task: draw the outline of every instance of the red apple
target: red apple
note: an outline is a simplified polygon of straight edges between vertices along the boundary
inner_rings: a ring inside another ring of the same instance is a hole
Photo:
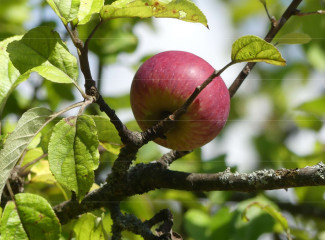
[[[130,97],[131,105],[134,116],[142,130],[146,130],[173,112],[181,106],[193,92],[195,88],[205,81],[214,71],[213,67],[203,59],[191,53],[180,51],[168,51],[157,54],[143,63],[136,73],[132,83]],[[165,135],[166,139],[158,138],[153,141],[165,147],[177,150],[191,150],[195,148],[200,147],[214,139],[225,125],[228,117],[230,105],[230,98],[228,90],[221,77],[217,77],[200,93],[188,109],[176,122],[173,128],[168,131]]]

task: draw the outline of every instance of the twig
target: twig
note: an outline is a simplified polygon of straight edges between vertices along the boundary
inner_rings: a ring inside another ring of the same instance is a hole
[[[272,24],[273,27],[276,23],[276,20],[274,16],[271,16],[269,12],[267,7],[266,0],[260,0],[260,1],[263,5],[269,19]]]
[[[95,33],[104,21],[103,20],[101,17],[100,20],[96,25],[87,38],[84,44],[84,49],[87,49],[88,51],[88,46],[91,39]]]
[[[106,114],[110,119],[111,122],[115,127],[118,132],[122,142],[125,144],[130,142],[132,138],[132,132],[129,130],[127,128],[122,122],[116,114],[114,110],[108,106],[106,102],[104,100],[101,95],[100,95],[96,102],[99,106],[101,111],[106,113]]]
[[[298,16],[302,16],[317,15],[323,15],[325,14],[325,10],[321,10],[310,12],[301,12],[298,10],[297,10],[294,15]]]
[[[192,152],[193,151],[179,151],[173,150],[163,155],[157,162],[161,163],[162,166],[166,168],[176,160]]]
[[[10,196],[13,201],[15,202],[15,199],[13,191],[10,184],[9,180],[6,181],[6,186],[8,190]]]
[[[132,138],[131,133],[127,128],[121,121],[115,113],[115,111],[108,106],[100,94],[96,86],[96,82],[93,80],[90,68],[88,57],[88,45],[92,37],[103,22],[102,18],[100,21],[94,28],[84,43],[79,39],[77,30],[75,29],[72,31],[67,24],[65,27],[69,34],[72,41],[77,49],[80,63],[80,67],[83,74],[85,78],[85,84],[86,94],[93,97],[93,99],[99,106],[101,111],[105,112],[117,130],[122,141],[125,144],[131,141]]]
[[[267,42],[271,42],[276,35],[281,29],[285,23],[289,20],[290,17],[296,14],[296,12],[297,8],[302,1],[303,0],[292,0],[291,4],[288,7],[281,17],[279,21],[277,21],[277,24],[273,24],[272,23],[271,28],[264,38]],[[239,88],[255,65],[257,63],[251,62],[247,63],[229,88],[228,90],[229,90],[230,97],[233,97]]]
[[[88,50],[85,46],[83,42],[79,39],[77,30],[76,29],[72,30],[70,28],[67,24],[64,24],[65,27],[70,36],[71,39],[78,51],[78,55],[80,64],[80,68],[85,78],[85,84],[86,94],[92,96],[96,99],[98,98],[98,92],[96,88],[96,82],[93,80],[90,69],[88,57]]]
[[[29,167],[36,163],[42,159],[48,156],[48,153],[45,153],[35,159],[33,161],[29,162],[23,166],[19,169],[19,175],[23,176],[24,175],[25,175],[24,171]]]

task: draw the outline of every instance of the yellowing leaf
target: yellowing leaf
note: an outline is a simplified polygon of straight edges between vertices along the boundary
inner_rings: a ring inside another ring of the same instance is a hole
[[[233,63],[246,62],[264,62],[275,65],[282,66],[286,65],[286,61],[282,57],[280,52],[273,45],[258,37],[252,35],[248,35],[238,39],[233,43],[232,50],[231,58]]]
[[[109,5],[105,5],[102,9],[100,13],[103,19],[124,18],[131,17],[150,18],[148,17],[167,18],[174,18],[185,21],[189,22],[200,23],[207,27],[207,20],[205,16],[197,6],[192,2],[188,0],[118,0]]]

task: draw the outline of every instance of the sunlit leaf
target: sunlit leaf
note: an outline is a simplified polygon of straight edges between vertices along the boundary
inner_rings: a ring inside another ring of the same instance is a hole
[[[64,24],[66,24],[71,21],[75,19],[77,17],[80,4],[80,0],[47,0],[48,3],[59,17],[60,17]]]
[[[1,221],[1,232],[0,230],[1,235],[1,239],[12,240],[18,240],[16,239],[23,240],[28,240],[28,237],[25,231],[21,222],[15,205],[14,202],[8,202],[4,210]]]
[[[38,27],[31,30],[24,35],[21,40],[12,42],[8,45],[7,50],[9,52],[9,56],[15,68],[17,68],[22,75],[29,72],[37,72],[46,79],[54,82],[63,83],[75,83],[78,76],[77,60],[69,51],[65,43],[61,39],[58,33],[49,27]]]
[[[109,118],[100,116],[91,116],[93,119],[95,123],[98,134],[98,138],[101,145],[108,151],[116,155],[119,153],[120,149],[123,145],[116,129],[112,123],[110,122]]]
[[[65,25],[69,22],[77,20],[76,24],[77,23],[80,24],[84,24],[88,22],[91,18],[92,14],[99,13],[101,9],[104,4],[104,0],[46,0],[47,2]]]
[[[78,240],[86,240],[90,239],[99,240],[105,240],[104,235],[103,228],[102,219],[100,219],[94,215],[90,213],[85,213],[87,214],[84,214],[79,218],[74,226],[73,230]]]
[[[43,156],[44,152],[43,152],[42,148],[38,147],[39,148],[34,148],[27,151],[21,164],[22,167],[27,164],[31,164],[34,160],[36,160],[42,156]],[[30,170],[30,169],[33,165],[33,164],[26,169],[26,170]]]
[[[305,44],[311,41],[311,37],[307,34],[301,33],[290,33],[280,37],[277,41],[278,44]]]
[[[260,38],[252,35],[248,35],[238,39],[233,43],[231,56],[232,62],[236,63],[241,62],[264,62],[275,65],[283,66],[287,63],[282,57],[280,52],[271,44]]]
[[[21,76],[19,72],[13,65],[6,50],[8,44],[14,41],[22,39],[21,38],[21,36],[16,36],[4,40],[0,42],[0,80],[1,85],[0,90],[0,117],[5,104],[7,99],[12,92],[17,86],[20,83],[25,80],[29,77],[29,73]]]
[[[58,182],[76,193],[76,194],[80,201],[90,189],[94,181],[94,171],[98,166],[99,161],[98,142],[97,132],[95,124],[91,117],[85,115],[83,116],[66,118],[57,123],[53,131],[48,148],[48,154],[50,169]]]
[[[24,113],[19,120],[14,132],[9,135],[5,143],[3,148],[0,152],[0,173],[0,195],[1,195],[3,188],[10,173],[12,169],[15,165],[21,155],[37,133],[48,123],[48,117],[53,113],[49,110],[44,108],[33,108]]]
[[[181,20],[190,22],[201,23],[205,26],[207,26],[207,21],[205,16],[197,6],[192,2],[188,0],[118,0],[109,5],[105,5],[102,9],[100,13],[103,19],[123,18],[128,17],[134,17],[147,18],[151,17],[164,18],[175,18]]]
[[[99,13],[104,4],[104,0],[80,0],[80,5],[78,14],[77,18],[78,16],[79,23],[77,24],[84,24],[88,22],[93,14],[95,13]]]
[[[32,237],[33,240],[55,240],[59,239],[61,228],[59,221],[54,212],[50,204],[45,199],[40,196],[34,194],[26,193],[21,193],[15,195],[16,206],[18,211],[21,222],[28,236]]]

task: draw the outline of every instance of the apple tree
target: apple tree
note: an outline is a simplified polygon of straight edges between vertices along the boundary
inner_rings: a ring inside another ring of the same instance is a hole
[[[324,1],[277,1],[253,0],[220,2],[230,13],[233,30],[239,36],[232,42],[224,66],[213,66],[198,56],[184,51],[167,51],[142,57],[133,69],[135,75],[128,94],[108,96],[102,93],[104,88],[115,89],[117,83],[109,87],[104,80],[104,67],[116,63],[120,53],[133,54],[141,40],[133,31],[140,23],[153,28],[152,18],[171,18],[184,24],[201,24],[203,31],[209,31],[208,19],[197,3],[187,0],[82,0],[12,1],[2,0],[1,4],[0,45],[0,172],[1,219],[0,239],[147,239],[324,239],[325,209],[324,201],[325,169],[324,161],[325,137],[324,131],[325,99],[324,95],[325,37]],[[256,160],[251,167],[242,168],[243,164],[231,162],[230,152],[237,149],[237,158],[244,157],[249,148]],[[202,147],[208,143],[215,148],[224,148],[208,158]],[[122,120],[123,111],[132,109],[135,117],[130,121]],[[235,79],[225,79],[225,74],[239,64]],[[39,14],[38,22],[26,24],[29,15]],[[224,29],[218,29],[221,36]]]

